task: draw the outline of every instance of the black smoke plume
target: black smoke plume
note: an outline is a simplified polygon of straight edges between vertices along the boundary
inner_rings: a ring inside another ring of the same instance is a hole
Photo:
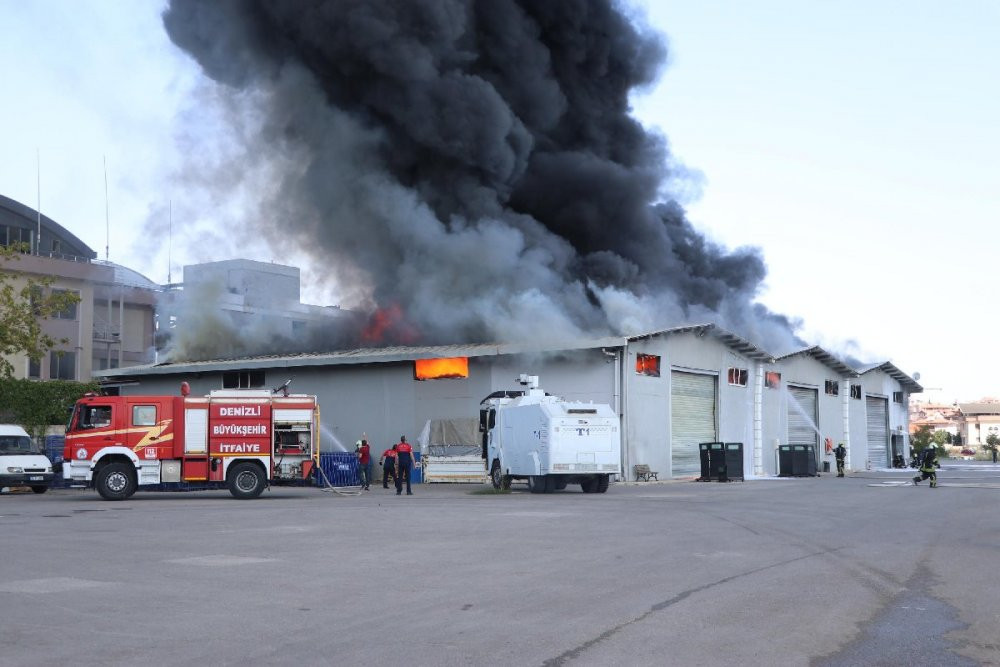
[[[789,322],[754,303],[766,269],[757,249],[726,250],[695,230],[679,205],[662,193],[672,162],[665,137],[645,130],[630,114],[629,93],[655,83],[666,56],[666,41],[620,4],[606,0],[172,0],[162,18],[172,41],[194,57],[209,77],[233,92],[258,124],[243,139],[240,155],[276,165],[272,185],[261,193],[260,219],[246,221],[272,237],[308,251],[358,307],[402,312],[408,337],[426,343],[493,341],[641,332],[693,322],[714,321],[774,349],[791,341]]]

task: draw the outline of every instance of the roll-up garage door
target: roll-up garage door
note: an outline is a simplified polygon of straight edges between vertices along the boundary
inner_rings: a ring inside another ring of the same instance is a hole
[[[868,459],[872,468],[883,468],[888,466],[887,448],[888,436],[887,399],[868,396],[866,396],[868,445]]]
[[[710,375],[671,371],[671,455],[673,476],[690,476],[700,474],[699,443],[716,441],[716,376]]]
[[[815,425],[817,421],[817,389],[812,389],[792,386],[788,386],[789,398],[787,408],[788,436],[788,444],[812,445],[816,453],[818,434]]]

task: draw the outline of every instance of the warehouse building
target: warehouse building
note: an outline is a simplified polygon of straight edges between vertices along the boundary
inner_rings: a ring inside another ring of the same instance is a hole
[[[807,436],[801,421],[789,417],[789,402],[765,395],[766,374],[783,373],[823,433],[837,424],[844,433],[840,398],[818,393],[828,378],[841,382],[855,372],[817,347],[777,360],[747,341],[710,323],[674,328],[627,337],[608,337],[557,345],[463,345],[387,348],[182,363],[167,363],[102,372],[107,388],[125,394],[175,394],[182,380],[188,382],[195,395],[226,387],[273,388],[293,377],[293,391],[318,395],[322,418],[321,445],[326,449],[346,449],[365,432],[377,450],[396,441],[401,433],[413,440],[431,420],[455,420],[477,418],[481,400],[495,391],[518,388],[516,378],[521,373],[539,375],[542,389],[564,398],[610,404],[622,418],[623,470],[631,480],[633,465],[647,465],[666,479],[699,476],[699,442],[738,442],[744,444],[743,476],[775,474],[773,462],[776,444]],[[891,385],[900,381],[880,371]],[[911,379],[909,390],[920,389]]]
[[[764,463],[765,473],[777,475],[778,469],[774,454],[780,445],[803,445],[811,447],[819,471],[836,469],[832,449],[839,442],[844,442],[848,450],[848,469],[850,465],[849,427],[846,418],[846,396],[850,379],[859,376],[856,371],[819,346],[814,346],[777,358],[765,375],[765,439],[773,445],[769,450],[773,453]]]
[[[852,461],[855,469],[875,469],[889,467],[894,456],[902,456],[904,460],[909,456],[909,421],[908,409],[909,395],[923,391],[920,385],[890,362],[883,362],[858,369],[860,382],[851,385],[850,403],[850,438],[857,457]]]

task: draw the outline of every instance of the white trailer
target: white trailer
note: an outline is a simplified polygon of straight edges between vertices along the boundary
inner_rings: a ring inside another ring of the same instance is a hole
[[[512,479],[525,479],[533,493],[546,493],[563,489],[570,483],[579,483],[586,493],[603,493],[608,489],[611,475],[621,475],[621,438],[619,417],[608,405],[564,400],[558,397],[546,395],[538,386],[538,376],[521,375],[518,380],[525,390],[495,392],[481,402],[480,429],[483,434],[483,453],[493,485],[498,489],[509,488]]]

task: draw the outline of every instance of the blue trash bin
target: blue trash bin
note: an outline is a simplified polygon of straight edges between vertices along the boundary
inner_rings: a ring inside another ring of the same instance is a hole
[[[420,467],[414,466],[411,469],[411,484],[422,483],[423,471],[422,465]],[[414,460],[419,463],[421,460],[421,453],[418,451],[414,451]]]

